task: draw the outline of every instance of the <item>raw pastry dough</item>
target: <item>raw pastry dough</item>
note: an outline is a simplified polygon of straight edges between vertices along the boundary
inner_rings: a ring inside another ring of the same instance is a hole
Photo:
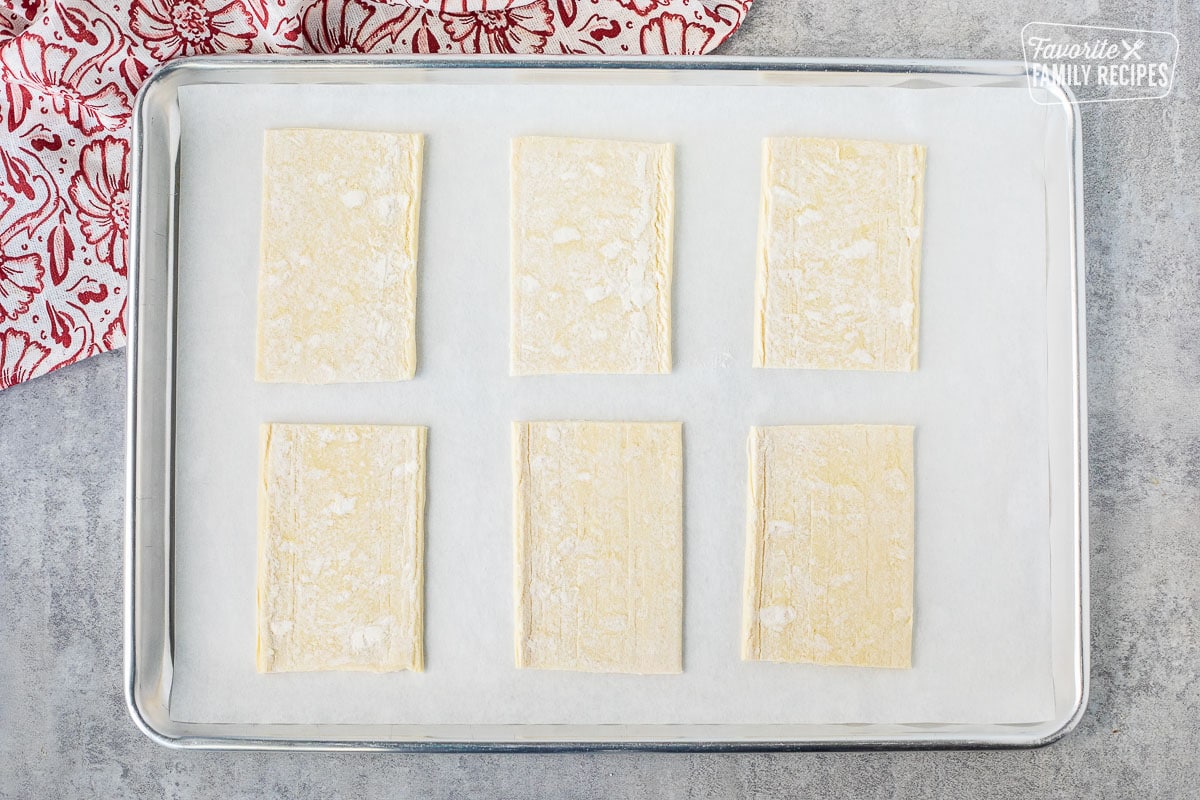
[[[668,373],[671,369],[671,320],[673,193],[673,145],[529,136],[512,140],[512,177],[511,372],[515,375],[546,373]]]
[[[911,657],[914,504],[912,427],[886,425],[752,427],[749,442],[749,512],[742,659],[882,667],[910,667]]]
[[[265,424],[261,427],[262,472],[259,493],[258,615],[257,669],[261,672],[336,670],[390,671],[423,669],[423,560],[426,428],[401,426]]]
[[[314,383],[393,381],[412,378],[415,372],[415,292],[418,218],[423,142],[421,135],[350,131],[297,129],[267,131],[265,141],[262,252],[258,294],[258,349],[256,380],[271,382]]]
[[[518,667],[625,673],[679,673],[682,667],[682,432],[680,423],[517,422],[513,431],[515,492],[516,617],[516,663]]]
[[[924,146],[833,139],[775,138],[765,140],[757,275],[754,367],[911,371],[917,368],[919,313],[919,282],[925,154]]]

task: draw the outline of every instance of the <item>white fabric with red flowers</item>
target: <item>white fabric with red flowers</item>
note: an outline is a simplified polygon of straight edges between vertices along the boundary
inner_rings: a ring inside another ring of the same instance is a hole
[[[152,69],[173,57],[232,53],[533,53],[556,54],[703,54],[723,42],[740,24],[753,0],[0,0],[0,120],[0,389],[124,344],[129,210],[129,125],[133,95]]]

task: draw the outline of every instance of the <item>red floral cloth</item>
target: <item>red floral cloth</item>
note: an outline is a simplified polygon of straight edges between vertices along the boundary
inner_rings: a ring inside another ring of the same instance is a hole
[[[129,210],[129,124],[133,96],[155,66],[178,56],[232,53],[430,53],[699,54],[718,46],[738,27],[753,0],[0,0],[0,192],[0,389],[124,344]]]

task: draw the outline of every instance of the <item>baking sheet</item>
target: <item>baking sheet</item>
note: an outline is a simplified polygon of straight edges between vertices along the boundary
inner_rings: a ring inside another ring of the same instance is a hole
[[[181,129],[178,277],[173,719],[210,722],[432,723],[572,723],[1033,722],[1054,714],[1050,621],[1044,151],[1066,121],[1019,89],[812,88],[784,86],[575,85],[561,78],[553,85],[489,84],[352,86],[187,86],[180,89]],[[683,420],[685,452],[685,672],[678,676],[597,675],[518,670],[513,665],[510,420],[551,418]],[[254,666],[257,427],[262,421],[396,423],[429,425],[426,591],[426,673],[257,675]],[[747,436],[751,424],[834,423],[915,423],[917,499],[914,666],[906,672],[739,661]],[[311,387],[253,383],[262,131],[282,126],[320,126],[424,132],[427,137],[419,267],[417,379],[408,383]],[[508,377],[508,141],[524,133],[675,141],[677,186],[673,374],[666,376]],[[789,134],[919,141],[929,147],[922,285],[921,369],[911,374],[772,371],[750,369],[761,138]]]

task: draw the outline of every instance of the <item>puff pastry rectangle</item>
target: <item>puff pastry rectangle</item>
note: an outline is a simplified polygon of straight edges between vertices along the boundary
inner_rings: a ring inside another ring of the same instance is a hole
[[[671,371],[671,295],[674,198],[673,145],[526,136],[512,141],[511,280],[511,374],[518,375],[545,373],[666,373]]]
[[[291,129],[267,131],[265,138],[261,260],[258,291],[257,380],[268,382],[317,383],[397,381],[412,378],[416,369],[415,320],[417,240],[423,141],[421,135],[333,130]]]
[[[515,494],[516,658],[517,667],[640,674],[681,672],[682,662],[682,432],[680,423],[517,422],[513,429]]]
[[[918,368],[919,285],[925,151],[923,146],[880,142],[801,138],[769,138],[764,143],[756,302],[754,367],[908,371]]]
[[[749,439],[749,509],[742,659],[901,668],[911,666],[914,512],[913,427],[888,425],[752,427]]]
[[[394,671],[423,669],[423,573],[426,428],[401,426],[265,424],[261,430],[262,472],[259,494],[258,619],[257,669],[261,672],[336,670]]]

